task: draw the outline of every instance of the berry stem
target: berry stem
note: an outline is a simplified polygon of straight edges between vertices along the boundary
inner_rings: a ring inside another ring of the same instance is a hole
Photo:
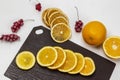
[[[38,2],[39,2],[39,0],[35,0]]]
[[[23,21],[36,21],[33,19],[26,19]]]
[[[77,17],[79,21],[79,12],[77,7],[75,6],[77,14]]]
[[[39,4],[39,0],[35,0],[38,2]],[[30,1],[32,0],[28,0]]]

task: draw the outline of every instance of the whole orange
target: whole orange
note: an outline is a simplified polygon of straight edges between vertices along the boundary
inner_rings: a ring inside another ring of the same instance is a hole
[[[104,25],[102,25],[104,24],[98,21],[90,21],[92,22],[88,22],[84,27],[82,31],[82,36],[83,38],[88,44],[97,46],[101,45],[104,41],[106,37],[106,33],[107,31]]]

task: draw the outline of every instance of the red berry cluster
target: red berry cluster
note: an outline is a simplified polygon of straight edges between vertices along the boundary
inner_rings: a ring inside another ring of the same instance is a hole
[[[24,25],[24,23],[23,19],[21,19],[13,23],[13,26],[11,28],[12,32],[15,33]]]
[[[0,38],[0,40],[8,41],[9,42],[13,42],[19,40],[20,38],[18,35],[14,34],[8,34],[6,35],[2,35]]]
[[[21,38],[16,34],[4,34],[6,35],[2,35],[0,38],[0,40],[11,42],[13,42],[19,40]],[[19,20],[14,22],[12,28],[11,26],[11,31],[14,33],[18,32],[18,31],[21,27],[22,25],[23,27],[24,23],[23,19],[19,19]]]
[[[41,11],[42,5],[41,7],[41,3],[39,3],[35,5],[35,7],[37,11]]]
[[[81,32],[83,24],[84,23],[80,20],[79,20],[75,22],[75,31],[77,32]]]
[[[79,8],[75,7],[76,8],[78,20],[75,22],[75,31],[77,32],[81,32],[82,30],[83,23],[80,19],[79,21],[79,14],[78,9]]]
[[[2,35],[0,38],[0,40],[8,41],[9,42],[13,42],[19,40],[21,38],[16,34],[5,34],[7,35]],[[11,28],[11,30],[13,33],[17,33],[20,28],[24,25],[25,20],[21,19],[19,19],[19,20],[14,22]],[[35,21],[32,19],[28,19],[25,21]]]
[[[7,34],[0,36],[0,40],[11,42],[13,42],[19,40],[21,38],[16,34]],[[24,25],[24,20],[23,19],[19,19],[19,20],[14,22],[11,28],[11,30],[13,33],[17,33],[20,28]],[[41,11],[42,5],[41,7],[41,3],[38,2],[35,6],[35,7],[37,11]],[[31,19],[33,21],[35,20],[33,20]],[[30,19],[29,19],[29,20],[30,20]]]

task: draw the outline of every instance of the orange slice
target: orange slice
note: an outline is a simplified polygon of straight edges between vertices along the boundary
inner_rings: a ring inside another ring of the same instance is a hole
[[[48,17],[50,17],[51,14],[55,12],[61,12],[61,10],[57,8],[49,8],[49,10],[47,16]]]
[[[48,19],[47,15],[48,15],[49,8],[45,10],[44,10],[42,14],[42,20],[45,25],[49,27]]]
[[[68,72],[72,70],[76,67],[77,63],[77,58],[73,51],[69,50],[64,50],[66,54],[66,59],[64,64],[59,68],[58,69],[59,71],[64,72]]]
[[[104,41],[103,45],[103,49],[105,53],[108,57],[116,59],[120,58],[120,37],[118,36],[113,36],[108,38]]]
[[[68,17],[62,12],[55,12],[51,14],[48,19],[49,24],[51,24],[51,23],[56,17],[63,16],[67,21],[68,19]]]
[[[44,47],[38,51],[37,56],[37,61],[39,65],[44,66],[48,66],[53,65],[56,61],[58,56],[57,53],[56,49],[52,48],[54,47],[48,46],[46,46]]]
[[[84,67],[85,63],[85,60],[83,55],[79,53],[75,53],[75,54],[77,57],[77,64],[75,68],[69,72],[68,73],[72,74],[76,74],[80,72]]]
[[[69,21],[64,18],[63,16],[58,16],[60,17],[56,17],[55,20],[54,18],[50,24],[51,28],[52,27],[56,24],[61,23],[66,23],[64,24],[69,25]]]
[[[51,30],[51,36],[53,40],[59,43],[62,43],[68,40],[71,36],[71,31],[69,26],[63,23],[59,23],[59,24],[54,25]]]
[[[24,52],[20,52],[17,56],[16,59],[16,63],[19,68],[25,70],[31,69],[35,64],[35,57],[32,52],[26,51],[22,51]]]
[[[62,66],[64,63],[66,59],[66,55],[64,51],[61,47],[54,47],[57,51],[58,57],[56,62],[52,65],[47,68],[52,69],[56,69]]]
[[[91,60],[93,59],[89,57],[85,57],[85,63],[84,67],[80,72],[80,74],[84,76],[88,76],[92,75],[95,71],[95,65],[93,60]]]

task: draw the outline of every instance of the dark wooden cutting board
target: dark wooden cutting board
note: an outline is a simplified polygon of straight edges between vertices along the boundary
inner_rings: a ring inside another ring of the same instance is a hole
[[[5,77],[6,76],[11,79],[14,80],[109,80],[112,73],[115,67],[115,63],[112,62],[100,56],[93,52],[82,47],[81,46],[74,43],[70,41],[68,41],[64,43],[59,44],[59,43],[54,42],[51,38],[50,34],[50,30],[42,26],[37,26],[39,27],[35,27],[30,34],[20,49],[17,54],[20,52],[25,50],[33,52],[35,56],[39,49],[40,49],[45,46],[61,46],[62,48],[69,49],[73,50],[73,51],[82,53],[84,56],[88,56],[92,58],[94,61],[96,66],[96,70],[94,74],[88,77],[85,77],[79,74],[73,75],[72,75],[65,73],[60,72],[56,70],[51,70],[47,68],[39,66],[36,61],[36,63],[35,66],[31,69],[27,71],[22,70],[17,67],[15,61],[15,57],[14,59],[10,65],[5,73]],[[39,30],[43,30],[43,33],[41,34],[36,34],[36,31],[41,31]]]

